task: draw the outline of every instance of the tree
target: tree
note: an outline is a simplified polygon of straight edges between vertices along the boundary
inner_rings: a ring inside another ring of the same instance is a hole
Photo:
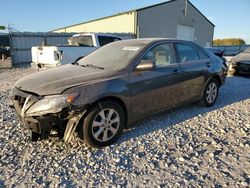
[[[213,41],[213,46],[220,46],[235,45],[242,45],[246,44],[244,40],[239,38],[230,38],[226,39],[217,39]]]

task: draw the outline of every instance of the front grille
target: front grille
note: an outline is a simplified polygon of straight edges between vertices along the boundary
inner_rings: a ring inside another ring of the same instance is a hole
[[[18,114],[21,115],[21,111],[24,106],[26,100],[29,96],[29,101],[26,101],[30,104],[31,104],[37,101],[38,99],[39,101],[39,97],[27,92],[22,91],[16,88],[13,88],[12,93],[11,91],[11,96],[10,96],[14,106]]]

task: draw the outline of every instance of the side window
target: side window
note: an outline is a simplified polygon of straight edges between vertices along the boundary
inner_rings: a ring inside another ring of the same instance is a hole
[[[178,54],[179,60],[182,64],[182,62],[190,61],[199,60],[199,56],[197,51],[196,48],[189,44],[176,43],[178,44],[176,44],[176,49]]]
[[[209,57],[202,49],[198,48],[199,56],[201,60],[205,59],[209,59]]]
[[[168,44],[161,44],[154,47],[147,52],[142,59],[143,60],[150,60],[154,61],[157,67],[167,66],[168,65],[175,63],[174,61],[172,47],[170,43],[166,43]]]
[[[94,46],[92,36],[84,35],[86,36],[82,35],[84,36],[76,36],[71,38],[70,43],[74,45],[83,46],[87,46],[91,47]]]
[[[120,38],[114,37],[113,40],[113,42],[122,40]]]
[[[98,38],[100,46],[103,46],[109,43],[116,41],[120,40],[122,40],[116,37],[106,36],[98,36]]]

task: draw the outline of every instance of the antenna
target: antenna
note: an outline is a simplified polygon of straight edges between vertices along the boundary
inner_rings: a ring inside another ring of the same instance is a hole
[[[8,24],[8,31],[11,32],[16,31],[17,32],[21,32],[12,26],[15,24]]]

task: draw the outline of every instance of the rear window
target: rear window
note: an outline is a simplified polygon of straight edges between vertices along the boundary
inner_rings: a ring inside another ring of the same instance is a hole
[[[120,38],[108,36],[98,36],[98,38],[100,46],[103,46],[109,43],[116,41],[121,40]]]
[[[205,59],[209,59],[209,57],[204,51],[199,48],[198,47],[199,56],[201,60]]]
[[[196,48],[189,44],[187,44],[177,43],[176,45],[176,49],[178,54],[179,62],[185,62],[190,61],[199,60],[199,56]]]
[[[71,41],[72,45],[85,46],[93,47],[94,46],[92,36],[74,36],[76,37],[72,37]]]

